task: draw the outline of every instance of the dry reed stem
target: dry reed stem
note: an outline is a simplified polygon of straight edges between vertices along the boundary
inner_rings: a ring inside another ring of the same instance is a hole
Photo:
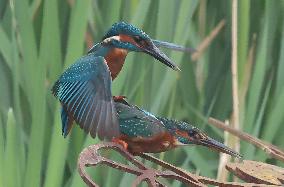
[[[278,148],[278,147],[271,144],[263,141],[249,134],[233,128],[229,126],[228,126],[223,122],[214,118],[210,117],[208,120],[208,123],[211,124],[220,129],[227,131],[232,134],[238,137],[243,140],[252,144],[265,151],[266,153],[267,154],[272,157],[283,162],[284,162],[284,151]]]
[[[225,19],[221,20],[218,24],[211,32],[200,44],[197,48],[197,51],[191,55],[191,57],[192,61],[196,61],[201,57],[204,52],[208,47],[211,43],[212,41],[217,35],[225,25],[225,20],[223,20]]]
[[[89,49],[93,46],[94,42],[94,40],[92,36],[91,32],[87,31],[85,35],[85,39],[87,48]]]
[[[206,6],[207,4],[206,0],[200,0],[199,8],[198,13],[198,23],[199,31],[198,33],[201,38],[203,38],[205,34],[206,22]]]
[[[217,180],[223,182],[227,181],[228,175],[229,174],[227,170],[226,171],[226,167],[227,163],[229,163],[231,157],[228,155],[224,153],[222,153],[220,152],[219,164],[218,167]],[[229,136],[228,132],[224,131],[224,145],[229,146],[230,146],[229,143]],[[225,122],[226,125],[229,125],[229,123],[227,119]]]
[[[238,57],[237,59],[238,52],[237,48],[238,48],[237,44],[238,40],[238,29],[237,31],[238,25],[238,2],[237,0],[233,0],[232,3],[232,36],[231,34],[232,40],[232,60],[231,64],[232,78],[232,93],[233,105],[232,122],[232,126],[236,129],[240,129],[240,125],[239,104],[238,83]],[[239,152],[240,148],[240,142],[237,138],[233,137],[234,147],[233,145],[235,151]],[[234,178],[234,182],[238,179]]]

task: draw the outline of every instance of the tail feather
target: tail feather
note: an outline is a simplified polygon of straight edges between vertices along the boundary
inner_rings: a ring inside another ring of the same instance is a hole
[[[62,128],[62,134],[64,137],[65,138],[66,138],[70,131],[72,127],[73,121],[74,121],[72,117],[70,116],[72,115],[68,115],[68,113],[64,108],[64,107],[61,108],[61,112]]]

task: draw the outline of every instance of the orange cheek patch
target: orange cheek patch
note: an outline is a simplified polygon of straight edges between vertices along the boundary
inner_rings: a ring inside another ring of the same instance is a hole
[[[177,134],[185,138],[189,138],[190,140],[190,137],[189,137],[187,132],[182,131],[178,130],[176,130],[176,134]]]
[[[122,34],[119,35],[120,41],[124,42],[128,42],[133,44],[136,45],[137,45],[135,41],[134,41],[132,37]]]

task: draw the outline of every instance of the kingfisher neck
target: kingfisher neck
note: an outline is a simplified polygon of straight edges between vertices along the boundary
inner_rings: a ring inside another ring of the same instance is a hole
[[[105,57],[108,52],[109,52],[111,48],[110,48],[106,46],[101,45],[101,43],[98,43],[94,45],[91,50],[92,50],[91,53],[96,56],[100,56]]]
[[[99,43],[93,47],[92,54],[96,55],[97,56],[103,56],[109,68],[111,75],[113,81],[117,76],[121,70],[125,61],[126,55],[127,57],[128,52],[126,49],[116,48],[115,48],[104,46]]]
[[[121,70],[124,64],[126,56],[127,56],[128,52],[126,49],[116,48],[110,48],[108,52],[106,53],[105,57],[104,57],[111,73],[112,80],[114,80],[117,76]]]

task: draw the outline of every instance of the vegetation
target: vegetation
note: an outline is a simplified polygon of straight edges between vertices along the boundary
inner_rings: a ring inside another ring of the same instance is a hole
[[[216,1],[210,0],[162,0],[158,1],[144,0],[115,0],[94,1],[88,0],[0,0],[0,169],[0,186],[43,186],[47,187],[72,186],[85,186],[76,169],[77,157],[81,150],[88,145],[99,142],[85,135],[77,126],[73,128],[71,136],[65,139],[61,135],[61,124],[59,112],[59,104],[51,94],[50,88],[62,71],[87,51],[91,44],[99,41],[109,27],[116,21],[123,20],[134,24],[154,38],[196,48],[201,44],[222,19],[227,22],[197,60],[192,60],[191,55],[164,50],[180,67],[182,72],[175,72],[163,66],[144,54],[129,54],[122,72],[112,86],[114,95],[126,95],[130,101],[160,116],[170,117],[191,122],[217,139],[222,140],[224,132],[207,125],[207,118],[211,116],[222,120],[231,119],[233,108],[231,63],[232,55],[232,2],[225,0]],[[284,117],[283,113],[284,99],[284,1],[268,0],[238,0],[237,50],[238,76],[239,122],[240,128],[249,133],[283,148],[284,144]],[[201,147],[184,147],[157,156],[187,170],[199,172],[203,175],[215,178],[217,172],[219,157],[217,153]],[[96,181],[104,186],[127,186],[133,177],[103,167],[92,172]],[[241,141],[240,151],[246,159],[263,161],[284,166],[279,162],[269,158],[261,151]],[[181,184],[173,182],[172,186]]]

